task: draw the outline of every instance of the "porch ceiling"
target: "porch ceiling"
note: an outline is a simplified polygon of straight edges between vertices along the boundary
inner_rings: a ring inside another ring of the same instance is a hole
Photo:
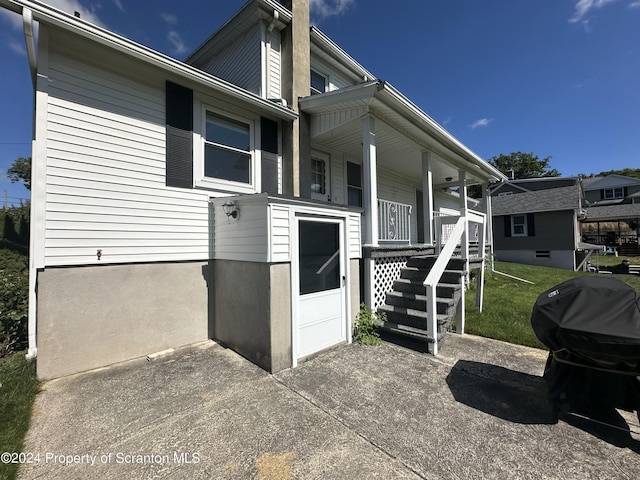
[[[436,187],[457,184],[458,170],[463,169],[467,172],[468,184],[481,183],[491,179],[500,181],[504,179],[503,175],[468,149],[412,104],[380,82],[370,82],[302,99],[300,103],[302,111],[311,115],[311,135],[314,146],[342,152],[349,157],[362,160],[362,117],[372,115],[375,119],[377,162],[379,166],[386,167],[405,175],[420,178],[422,174],[422,151],[431,150],[433,182]]]

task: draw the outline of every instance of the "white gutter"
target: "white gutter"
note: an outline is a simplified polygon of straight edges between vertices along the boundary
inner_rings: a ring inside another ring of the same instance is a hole
[[[92,40],[181,77],[197,83],[206,87],[214,89],[241,100],[283,119],[292,120],[299,116],[296,112],[253,94],[230,83],[222,80],[156,51],[111,32],[101,27],[96,26],[42,3],[28,0],[0,0],[0,5],[14,12],[22,14],[25,9],[30,10],[34,20],[66,30]]]
[[[27,53],[33,86],[36,88],[37,62],[36,55],[32,11],[25,7],[22,12],[24,33]]]

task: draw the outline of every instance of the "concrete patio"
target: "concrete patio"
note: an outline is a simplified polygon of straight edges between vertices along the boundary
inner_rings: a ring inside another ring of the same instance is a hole
[[[346,345],[321,354],[295,368],[272,376],[231,351],[209,341],[149,360],[143,359],[46,383],[35,404],[33,419],[24,451],[38,456],[38,461],[21,467],[19,478],[76,479],[166,479],[450,479],[525,478],[572,479],[635,479],[640,471],[640,429],[636,415],[622,411],[621,424],[627,431],[613,429],[576,416],[554,423],[541,377],[547,353],[543,351],[475,337],[449,334],[438,358],[390,343],[377,347]]]

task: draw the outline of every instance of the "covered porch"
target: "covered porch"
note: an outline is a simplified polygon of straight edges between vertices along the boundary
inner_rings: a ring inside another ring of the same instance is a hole
[[[456,254],[468,263],[470,243],[479,238],[485,240],[491,231],[490,202],[486,194],[489,183],[503,181],[506,177],[470,150],[388,83],[375,81],[300,99],[301,111],[308,116],[312,152],[318,151],[331,160],[331,201],[350,203],[360,201],[357,205],[363,207],[362,240],[364,251],[364,302],[375,309],[384,303],[384,298],[409,257],[428,252],[436,256],[449,255],[438,265],[443,271],[450,257]],[[467,197],[467,186],[483,185],[482,211],[471,211]],[[360,179],[349,177],[354,170],[360,173]],[[405,248],[409,255],[398,255]],[[383,257],[382,252],[394,252]]]

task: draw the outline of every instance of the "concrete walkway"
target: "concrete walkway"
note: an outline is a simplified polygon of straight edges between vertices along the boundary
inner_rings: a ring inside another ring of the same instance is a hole
[[[636,479],[640,470],[640,428],[635,414],[622,413],[630,431],[622,432],[575,417],[554,424],[545,396],[542,372],[547,352],[474,337],[449,334],[438,358],[387,343],[380,347],[346,345],[321,354],[293,369],[271,376],[231,351],[212,343],[186,348],[153,361],[139,360],[101,370],[48,382],[36,401],[33,419],[24,451],[33,454],[34,463],[23,465],[18,478],[75,479],[357,479]]]

